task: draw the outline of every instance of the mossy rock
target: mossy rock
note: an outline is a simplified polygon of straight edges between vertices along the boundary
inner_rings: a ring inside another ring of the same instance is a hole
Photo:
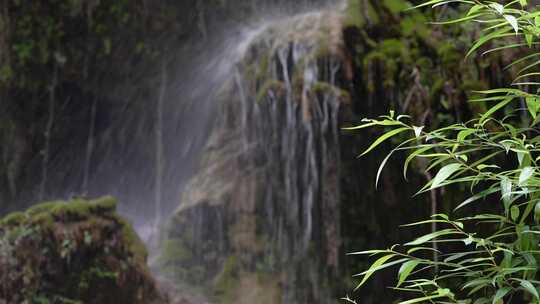
[[[224,263],[221,272],[215,277],[213,286],[214,296],[218,303],[231,304],[246,304],[256,302],[262,304],[268,304],[281,303],[281,278],[279,273],[255,272],[243,272],[239,260],[236,256],[229,256]]]
[[[147,252],[143,244],[129,223],[116,213],[116,200],[110,196],[94,200],[76,199],[69,201],[60,201],[48,202],[36,205],[23,212],[12,213],[0,220],[0,279],[3,283],[0,287],[0,303],[127,303],[165,303],[161,297],[146,265]]]
[[[182,240],[178,239],[169,239],[164,241],[161,247],[161,254],[158,259],[158,263],[163,267],[172,266],[172,267],[177,266],[182,263],[193,259],[193,254],[191,250],[186,246]]]

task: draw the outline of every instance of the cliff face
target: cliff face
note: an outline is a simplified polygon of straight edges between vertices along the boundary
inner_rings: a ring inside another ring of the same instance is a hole
[[[146,265],[147,252],[144,246],[128,222],[115,213],[116,203],[114,199],[106,197],[93,201],[78,199],[68,202],[50,202],[37,205],[24,212],[13,213],[0,220],[0,303],[96,303],[155,304],[166,303],[159,293]]]
[[[256,300],[265,303],[289,303],[326,302],[332,299],[331,289],[327,288],[339,267],[340,226],[339,201],[339,172],[340,154],[338,120],[340,109],[349,106],[349,97],[345,89],[350,81],[350,66],[345,53],[341,30],[341,18],[337,12],[322,11],[269,22],[249,35],[247,46],[220,96],[219,116],[202,156],[200,169],[186,187],[181,203],[168,227],[167,239],[160,261],[164,269],[177,269],[171,275],[181,281],[209,286],[220,303],[249,303]],[[245,290],[249,284],[251,292]]]

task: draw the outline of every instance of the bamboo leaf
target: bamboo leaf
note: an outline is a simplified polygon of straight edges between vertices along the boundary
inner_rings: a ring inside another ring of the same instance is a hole
[[[415,126],[413,126],[413,129],[416,137],[419,138],[423,129],[424,129],[424,126],[419,127]]]
[[[465,139],[467,137],[475,133],[477,131],[474,129],[467,129],[459,132],[456,138],[459,143],[462,143]]]
[[[442,167],[436,175],[429,189],[433,189],[438,187],[445,181],[454,173],[462,168],[462,165],[458,163],[453,163]]]
[[[423,153],[433,148],[433,146],[426,146],[412,152],[406,159],[404,163],[403,170],[403,175],[406,180],[407,178],[407,171],[409,164],[414,158]]]
[[[533,176],[534,172],[534,168],[530,167],[526,167],[522,169],[521,170],[519,177],[519,186],[521,186],[525,185],[528,180]]]
[[[411,260],[404,263],[403,263],[398,272],[398,284],[395,286],[399,287],[408,277],[415,268],[420,262],[420,260]]]
[[[475,4],[477,5],[473,5],[469,10],[467,14],[467,16],[473,15],[474,14],[478,12],[484,8],[484,5],[480,4]]]
[[[501,199],[503,200],[503,204],[505,208],[505,211],[508,212],[508,209],[510,205],[511,201],[512,183],[510,179],[504,176],[501,180],[500,184],[501,188]]]
[[[416,6],[409,8],[411,9],[415,9],[428,6],[436,5],[436,4],[445,1],[443,0],[430,0],[432,1],[428,1]]]
[[[376,181],[375,188],[377,188],[381,173],[382,173],[382,170],[386,164],[389,159],[396,150],[392,150],[383,160],[379,166],[376,177]]]
[[[505,99],[494,106],[492,107],[482,115],[479,121],[479,123],[483,123],[486,119],[492,116],[495,112],[504,107],[511,102],[514,98],[514,96],[510,96]]]
[[[516,34],[519,32],[518,22],[516,18],[514,16],[510,15],[505,15],[503,16],[506,20],[511,26],[514,30]]]
[[[498,304],[499,300],[502,300],[506,294],[510,291],[511,291],[511,288],[507,287],[505,287],[498,290],[497,291],[494,297],[493,296],[492,304]]]
[[[365,276],[363,278],[356,288],[357,289],[363,285],[376,270],[376,269],[390,259],[396,255],[394,254],[390,254],[383,256],[378,259],[372,264],[368,270],[360,274]]]
[[[401,128],[395,129],[391,131],[384,134],[377,139],[367,150],[363,152],[360,156],[362,156],[366,154],[372,150],[386,140],[400,133],[411,129],[408,127],[403,127]]]
[[[513,207],[510,209],[511,218],[514,222],[515,221],[519,218],[520,212],[520,211],[519,207],[515,206],[511,206]]]
[[[532,97],[527,97],[526,100],[527,107],[529,111],[529,112],[533,118],[535,120],[540,109],[540,101],[538,98]]]
[[[436,238],[441,236],[459,233],[455,230],[453,229],[445,229],[437,231],[436,231],[423,236],[418,238],[413,241],[407,243],[404,245],[410,246],[414,246],[418,245],[423,244]]]
[[[533,295],[535,299],[539,300],[540,298],[539,294],[537,290],[531,282],[526,280],[519,280],[520,282],[520,286],[521,286],[528,292],[532,295]]]
[[[498,3],[492,3],[488,5],[493,8],[498,12],[496,13],[498,13],[502,15],[504,11],[504,6]]]
[[[362,280],[357,286],[355,289],[356,290],[362,286],[369,278],[371,275],[377,271],[381,270],[394,265],[405,262],[405,261],[409,259],[404,258],[387,263],[386,262],[393,257],[397,255],[394,254],[390,254],[382,257],[375,261],[368,270],[354,276],[359,276],[363,275],[364,276]]]
[[[466,55],[465,57],[467,57],[471,54],[476,50],[487,42],[493,39],[503,37],[512,29],[510,28],[502,28],[487,35],[483,36],[479,39],[477,41],[470,49]]]

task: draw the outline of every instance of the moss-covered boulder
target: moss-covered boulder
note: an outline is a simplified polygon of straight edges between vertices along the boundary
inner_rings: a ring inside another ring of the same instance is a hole
[[[92,303],[139,304],[165,303],[159,294],[155,283],[146,265],[147,253],[143,244],[128,222],[116,213],[116,200],[110,197],[104,197],[96,200],[75,199],[70,201],[58,201],[39,204],[23,212],[12,213],[0,220],[0,303]]]

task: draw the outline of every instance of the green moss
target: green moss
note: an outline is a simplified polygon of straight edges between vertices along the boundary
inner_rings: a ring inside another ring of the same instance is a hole
[[[48,229],[52,227],[53,226],[55,222],[53,216],[49,213],[40,213],[29,218],[28,223],[31,225],[37,225],[41,227],[43,229]]]
[[[92,212],[97,213],[111,213],[116,211],[117,205],[117,201],[114,197],[110,196],[105,196],[100,198],[99,198],[90,202],[92,206],[91,207]]]
[[[365,1],[364,4],[365,4],[363,8],[368,20],[369,24],[371,25],[375,25],[380,24],[381,20],[381,19],[377,11],[371,4],[369,1]]]
[[[116,209],[116,200],[112,197],[106,196],[95,200],[75,199],[68,201],[55,201],[45,202],[34,206],[28,209],[25,213],[31,218],[39,217],[43,218],[44,214],[48,214],[59,220],[68,220],[73,219],[77,220],[86,219],[90,214],[101,215],[107,213],[113,213]]]
[[[340,88],[330,84],[326,82],[316,82],[312,87],[311,89],[314,93],[319,94],[332,94],[338,98],[342,102],[350,102],[350,93]]]
[[[319,93],[324,93],[322,94],[329,93],[333,93],[336,87],[326,82],[317,82],[313,85],[312,89],[314,92]]]
[[[38,214],[46,212],[50,212],[54,207],[60,204],[64,204],[66,202],[62,201],[49,201],[51,202],[46,202],[35,205],[26,210],[26,214],[30,216],[34,216]]]
[[[179,263],[191,260],[193,257],[192,251],[186,246],[182,240],[176,239],[169,239],[164,242],[162,246],[162,252],[159,258],[159,263],[164,266],[171,263]]]
[[[457,68],[460,62],[463,58],[463,54],[459,52],[456,48],[454,42],[446,41],[441,44],[437,49],[437,53],[444,66],[448,69]]]
[[[114,212],[116,208],[116,200],[111,197],[104,197],[96,200],[89,201],[82,199],[75,199],[69,202],[63,203],[59,203],[51,208],[51,212],[56,218],[61,219],[74,219],[79,220],[88,218],[91,214],[100,215],[107,213]]]
[[[398,14],[411,7],[411,5],[408,1],[400,0],[383,0],[383,5],[388,9],[389,9],[392,14]]]
[[[268,71],[270,66],[270,60],[271,56],[260,56],[260,59],[258,65],[257,73],[257,77],[256,79],[260,81],[264,81],[264,80],[267,76]]]
[[[15,226],[20,224],[26,219],[26,215],[24,213],[20,212],[15,212],[10,214],[9,214],[1,220],[0,221],[0,226]]]
[[[371,65],[378,63],[382,64],[384,68],[383,73],[383,80],[384,87],[393,87],[395,84],[394,78],[399,68],[398,62],[397,62],[395,57],[386,55],[382,52],[378,51],[373,51],[368,54],[364,59],[364,68],[366,71],[369,70]],[[370,92],[374,90],[374,83],[368,83],[367,87]]]
[[[261,102],[267,96],[268,96],[269,91],[273,91],[277,96],[281,96],[285,91],[285,87],[283,83],[277,80],[271,79],[265,82],[258,90],[256,96],[256,102]]]
[[[213,288],[216,295],[220,298],[223,303],[232,303],[234,300],[235,292],[238,287],[239,283],[239,264],[238,260],[236,256],[229,256],[225,261],[222,269],[220,273],[216,276],[214,280],[214,284]]]
[[[132,253],[134,258],[140,263],[146,263],[146,261],[148,254],[147,250],[144,244],[135,231],[130,223],[125,219],[118,216],[116,219],[122,227],[122,234],[124,242],[128,245],[128,250]]]
[[[354,27],[361,28],[365,25],[365,21],[363,16],[362,13],[362,7],[361,0],[349,0],[348,3],[345,13],[344,22],[344,26],[347,27]]]
[[[419,13],[411,13],[406,16],[402,19],[400,23],[401,33],[406,37],[408,37],[416,35],[422,38],[427,39],[432,31],[430,29],[427,25],[427,18],[423,14]]]
[[[421,69],[424,70],[428,70],[432,68],[433,68],[433,61],[428,57],[422,57],[417,60],[416,61],[417,66]]]
[[[408,49],[404,43],[401,40],[397,39],[386,39],[382,41],[381,40],[380,44],[378,48],[381,53],[388,57],[406,57],[407,55]]]
[[[440,96],[444,87],[445,79],[441,78],[442,77],[437,77],[433,83],[430,88],[430,99],[432,100],[436,100],[438,96]]]

